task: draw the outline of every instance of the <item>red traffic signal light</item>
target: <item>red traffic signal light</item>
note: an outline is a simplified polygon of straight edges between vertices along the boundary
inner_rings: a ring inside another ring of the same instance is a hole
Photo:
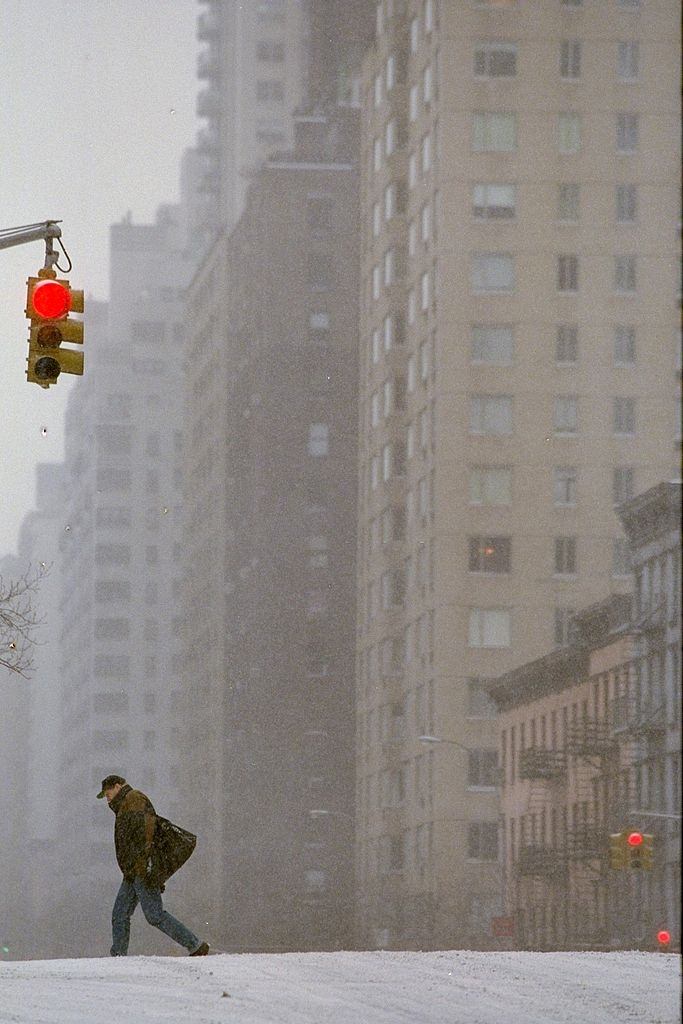
[[[58,319],[68,314],[71,308],[71,294],[70,289],[60,282],[52,280],[41,280],[33,288],[31,294],[31,302],[36,315],[44,319]]]
[[[657,940],[661,947],[669,944],[671,940],[671,935],[667,930],[663,929],[658,932],[657,936]]]
[[[629,846],[634,847],[638,847],[642,845],[643,841],[643,835],[638,832],[631,832],[627,838],[627,842]]]

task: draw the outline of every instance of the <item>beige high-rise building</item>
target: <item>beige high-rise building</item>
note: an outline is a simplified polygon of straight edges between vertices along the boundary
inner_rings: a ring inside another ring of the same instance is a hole
[[[495,943],[492,921],[500,912],[498,773],[493,712],[479,684],[567,642],[572,612],[612,593],[631,590],[627,544],[613,505],[673,475],[681,453],[678,420],[680,297],[678,278],[679,4],[673,0],[383,0],[378,4],[376,45],[366,59],[363,86],[360,478],[359,483],[357,859],[358,939],[367,946],[487,946]]]

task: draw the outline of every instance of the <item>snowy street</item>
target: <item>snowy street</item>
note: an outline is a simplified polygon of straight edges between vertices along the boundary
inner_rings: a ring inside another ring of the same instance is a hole
[[[453,952],[360,952],[263,955],[220,955],[191,960],[184,957],[141,957],[4,962],[0,964],[0,1024],[300,1024],[556,1024],[675,1024],[679,1019],[680,977],[679,956],[631,952],[613,953],[489,953],[457,951]]]

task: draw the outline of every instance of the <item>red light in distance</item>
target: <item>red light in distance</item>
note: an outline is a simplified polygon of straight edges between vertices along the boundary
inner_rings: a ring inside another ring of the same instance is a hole
[[[46,280],[38,283],[33,290],[32,297],[32,302],[35,312],[41,317],[47,319],[53,319],[61,317],[69,312],[71,305],[71,299],[69,289],[55,281]]]
[[[633,832],[628,835],[627,842],[628,844],[633,847],[641,845],[643,842],[643,837],[641,833],[637,832]]]
[[[665,945],[669,944],[671,940],[671,934],[666,930],[660,930],[657,935],[657,939],[660,944]]]

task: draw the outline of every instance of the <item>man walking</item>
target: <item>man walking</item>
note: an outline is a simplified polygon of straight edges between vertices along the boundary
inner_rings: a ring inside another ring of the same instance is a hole
[[[190,956],[206,955],[209,951],[208,944],[199,940],[187,927],[163,909],[161,893],[163,887],[156,873],[153,856],[153,842],[156,825],[156,813],[149,799],[141,791],[135,790],[121,776],[111,775],[103,780],[98,799],[106,798],[116,816],[114,836],[116,856],[123,878],[112,912],[112,925],[113,941],[111,949],[111,956],[126,956],[128,951],[131,917],[139,902],[146,920],[188,950]]]

